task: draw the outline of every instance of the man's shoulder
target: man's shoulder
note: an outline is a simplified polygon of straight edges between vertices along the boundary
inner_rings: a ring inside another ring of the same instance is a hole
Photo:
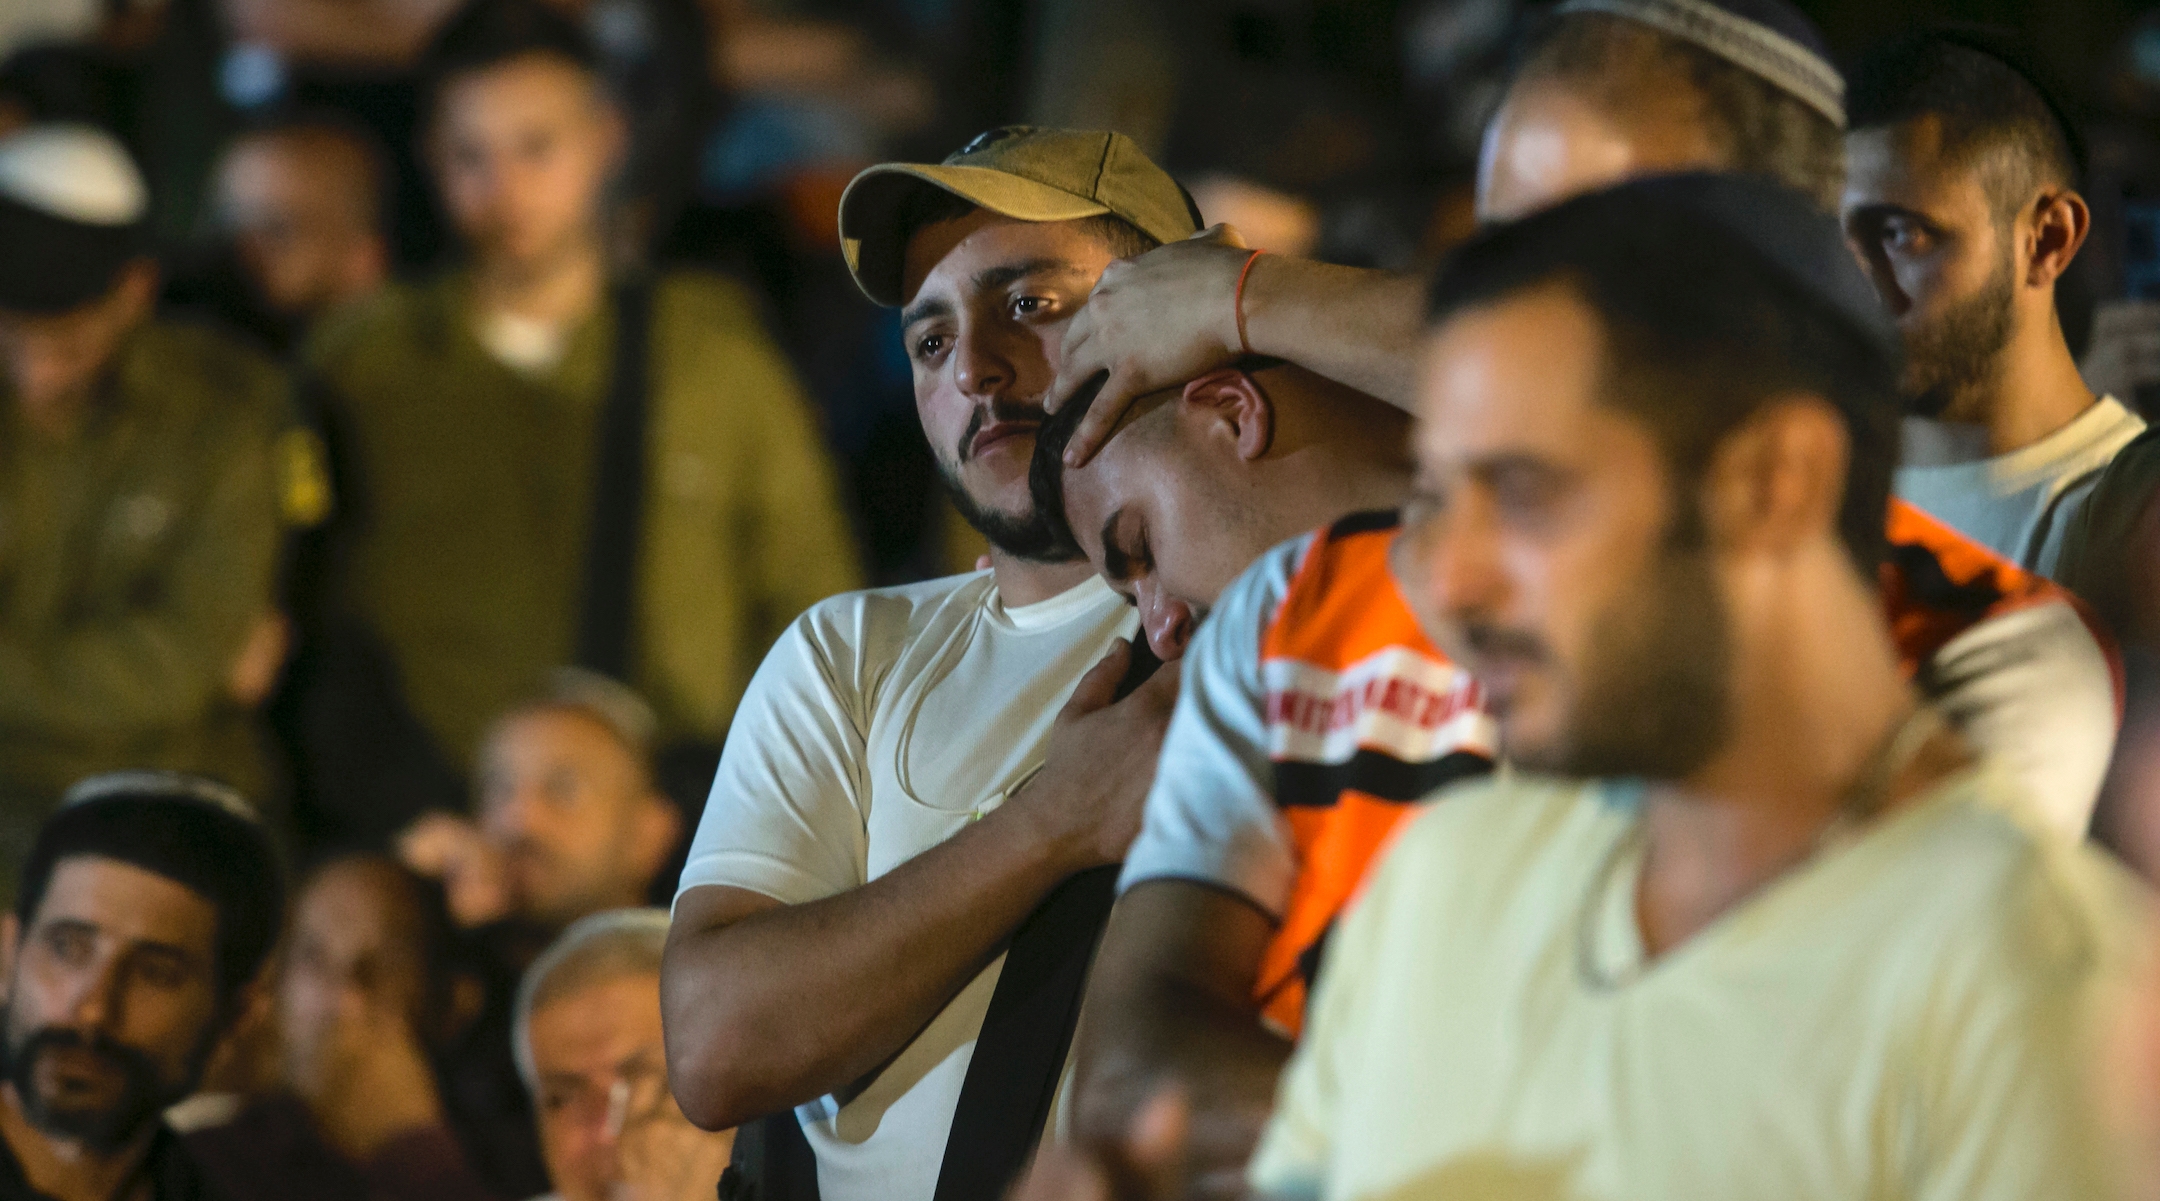
[[[1911,895],[1912,934],[1973,967],[2052,979],[2074,978],[2095,971],[2113,971],[2143,955],[2152,923],[2150,897],[2129,872],[2104,854],[2049,827],[2023,795],[2022,787],[2002,765],[1986,762],[1949,784],[1934,820],[1924,820],[1899,856]]]
[[[372,294],[352,302],[323,319],[302,349],[301,360],[313,370],[334,375],[387,349],[407,353],[423,337],[441,333],[445,293],[452,285],[451,276],[442,276],[389,282]]]
[[[687,320],[709,329],[749,329],[763,335],[764,317],[760,300],[750,288],[732,277],[708,270],[686,267],[673,267],[655,276],[652,283],[655,309],[663,320]]]
[[[946,618],[959,616],[983,605],[993,585],[987,570],[910,583],[841,593],[819,601],[798,617],[793,627],[794,635],[808,640],[825,658],[870,661],[891,659]]]
[[[202,322],[161,320],[148,323],[132,334],[117,371],[118,388],[128,409],[168,432],[164,445],[172,453],[199,454],[216,447],[257,444],[297,421],[285,371],[273,360],[241,340]]]
[[[1443,887],[1451,897],[1502,899],[1524,891],[1542,892],[1608,847],[1622,825],[1631,820],[1634,801],[1625,784],[1571,781],[1504,770],[1446,788],[1424,801],[1384,855],[1374,886],[1420,893]]]

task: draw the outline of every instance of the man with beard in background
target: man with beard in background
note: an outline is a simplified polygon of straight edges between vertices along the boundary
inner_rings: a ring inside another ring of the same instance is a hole
[[[2160,589],[2145,566],[2153,556],[2125,551],[2154,545],[2160,447],[2139,415],[2113,397],[2095,397],[2068,350],[2057,309],[2054,285],[2084,244],[2092,220],[2079,188],[2079,156],[2059,109],[2029,76],[1989,50],[1954,37],[1924,36],[1891,46],[1865,62],[1854,78],[1843,215],[1847,236],[1898,325],[1907,358],[1900,386],[1907,403],[1904,460],[1897,477],[1898,494],[2024,567],[2056,579],[2088,601],[2125,642],[2151,644],[2160,634]]]
[[[270,841],[247,803],[231,790],[199,778],[167,773],[124,772],[89,778],[76,786],[41,831],[23,867],[16,909],[0,922],[0,975],[5,977],[5,1086],[0,1088],[0,1197],[10,1201],[186,1201],[214,1196],[161,1113],[194,1090],[213,1049],[243,1011],[281,925],[282,887]]]
[[[1898,326],[1906,357],[1900,384],[1907,413],[1898,494],[2023,567],[2068,582],[2080,566],[2064,558],[2064,541],[2103,472],[2146,424],[2113,397],[2094,397],[2070,352],[2057,311],[2054,284],[2082,248],[2092,219],[2078,190],[2079,166],[2067,126],[2042,91],[2012,64],[1972,45],[1939,36],[1894,45],[1870,59],[1853,77],[1842,213],[1846,234]],[[2160,478],[2160,456],[2132,455],[2147,492]]]

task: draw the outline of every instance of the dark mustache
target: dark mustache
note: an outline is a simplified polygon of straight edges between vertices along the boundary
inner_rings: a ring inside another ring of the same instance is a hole
[[[1523,631],[1510,629],[1489,623],[1475,622],[1463,625],[1461,636],[1465,647],[1473,657],[1483,659],[1510,659],[1540,664],[1550,658],[1549,650],[1540,638]]]
[[[155,1081],[159,1071],[148,1055],[139,1049],[120,1043],[102,1032],[86,1035],[79,1031],[62,1027],[45,1027],[32,1034],[14,1054],[16,1062],[28,1064],[45,1052],[64,1049],[85,1052],[131,1078]]]
[[[973,443],[984,425],[993,420],[1004,422],[1031,422],[1040,425],[1048,415],[1040,401],[1026,401],[998,398],[986,406],[977,406],[957,445],[956,462],[964,463],[970,459]]]

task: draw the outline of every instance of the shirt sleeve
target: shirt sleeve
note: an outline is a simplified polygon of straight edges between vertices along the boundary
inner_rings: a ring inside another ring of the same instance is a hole
[[[2067,603],[2055,602],[2016,610],[1980,623],[1945,645],[1931,663],[1938,704],[1981,750],[2009,766],[2048,825],[2074,840],[2083,838],[2109,764],[2119,719],[2115,679],[2107,654],[2075,608]]]
[[[1293,572],[1312,540],[1309,534],[1271,549],[1226,589],[1187,651],[1180,695],[1165,737],[1156,777],[1146,801],[1143,828],[1126,859],[1119,890],[1153,879],[1197,880],[1235,890],[1271,914],[1281,915],[1296,869],[1288,833],[1274,802],[1274,770],[1268,754],[1260,649],[1262,633],[1280,605]]]
[[[725,885],[757,892],[785,904],[800,904],[841,893],[864,882],[867,847],[862,769],[869,708],[861,686],[868,599],[857,593],[824,603],[798,619],[779,639],[754,675],[731,727],[711,791],[680,878],[677,895],[701,885]]]

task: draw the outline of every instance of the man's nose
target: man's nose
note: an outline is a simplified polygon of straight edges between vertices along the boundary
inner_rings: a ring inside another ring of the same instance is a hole
[[[995,396],[1010,390],[1014,384],[1015,374],[1011,360],[995,337],[987,331],[975,329],[958,333],[954,359],[956,384],[962,393],[971,396]]]
[[[1860,238],[1848,238],[1848,246],[1875,289],[1885,308],[1894,319],[1902,319],[1913,307],[1911,298],[1898,280],[1895,269],[1886,252],[1879,246]]]
[[[75,1026],[84,1030],[96,1030],[108,1027],[115,1022],[120,1010],[118,991],[120,982],[120,965],[117,959],[108,957],[102,959],[83,975],[69,1009],[69,1017]]]
[[[1195,624],[1193,610],[1185,601],[1170,594],[1150,577],[1140,583],[1138,597],[1143,629],[1150,647],[1159,659],[1166,663],[1179,659],[1189,643]]]
[[[483,832],[499,835],[516,835],[526,832],[531,825],[536,808],[542,803],[535,785],[519,784],[501,792],[489,803],[482,825]]]

